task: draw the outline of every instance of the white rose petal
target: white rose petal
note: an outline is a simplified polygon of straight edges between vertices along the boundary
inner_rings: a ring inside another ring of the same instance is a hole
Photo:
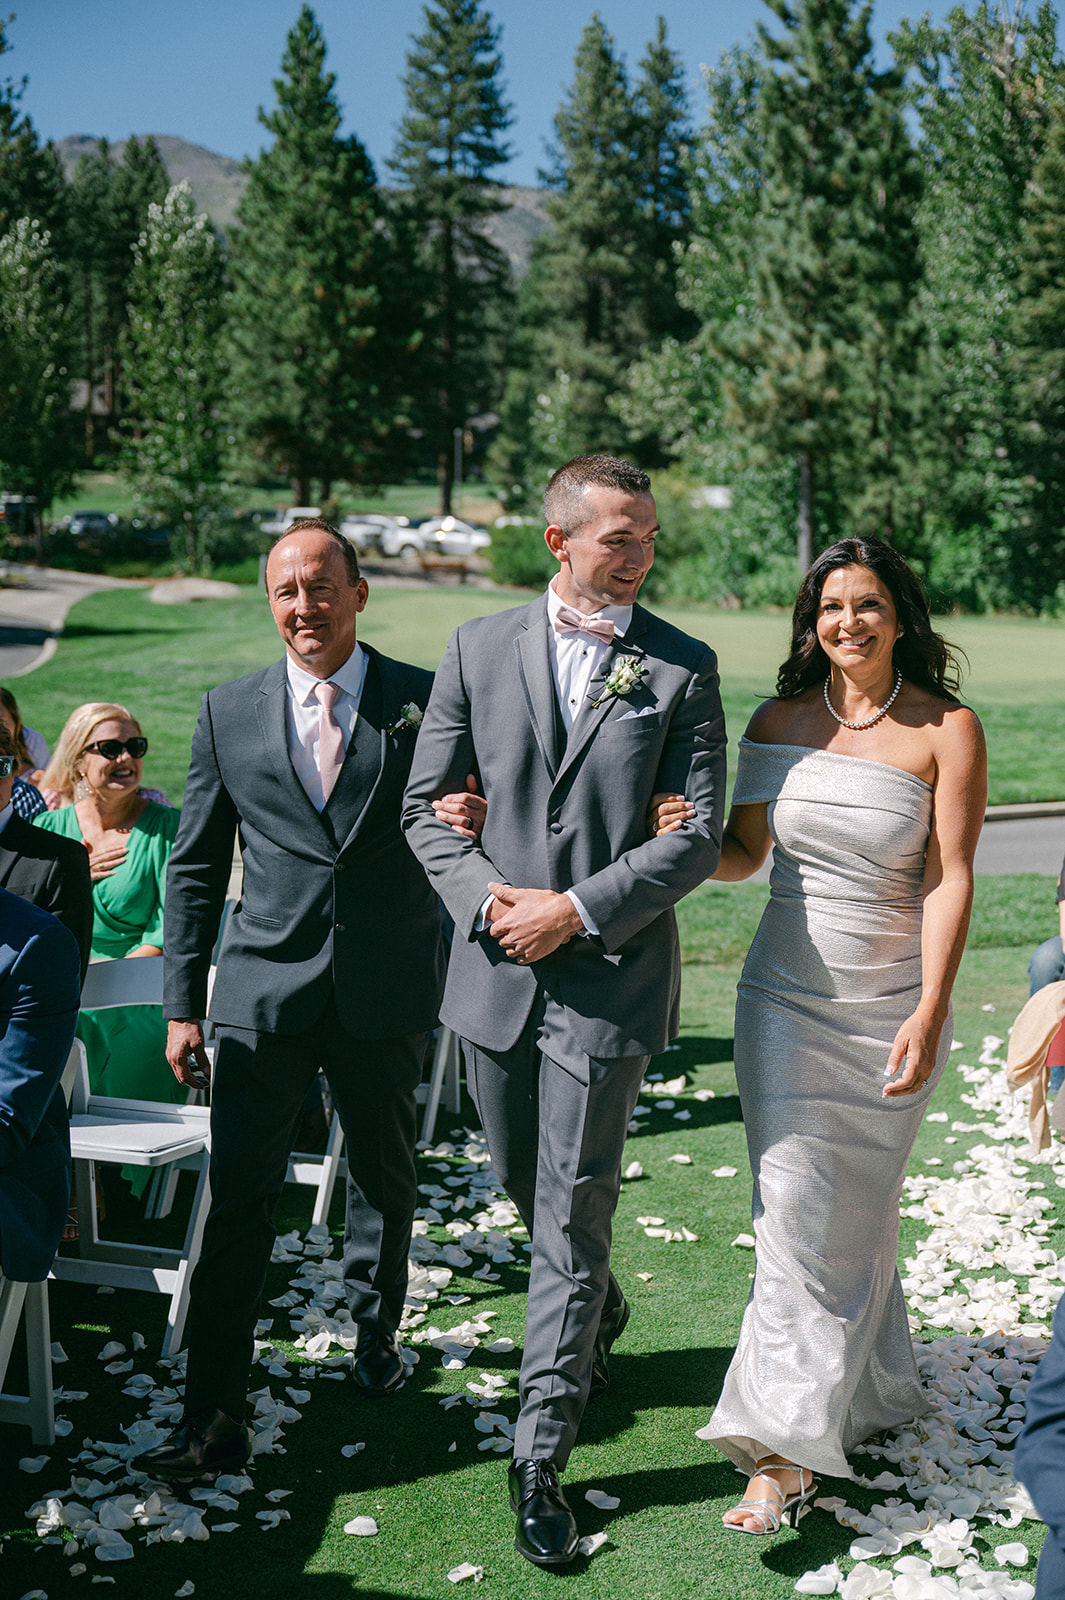
[[[1024,1544],[1019,1542],[997,1546],[994,1551],[996,1561],[1000,1567],[1007,1565],[1016,1566],[1025,1566],[1029,1558],[1029,1551]]]
[[[728,1166],[723,1166],[713,1170],[714,1177],[728,1178],[736,1176],[738,1168]]]
[[[175,1600],[187,1600],[187,1598],[195,1593],[195,1585],[191,1580],[187,1580],[179,1589],[175,1591]]]
[[[748,1248],[755,1248],[755,1240],[753,1236],[745,1233],[739,1233],[731,1243],[733,1247]]]
[[[693,1164],[692,1159],[689,1155],[677,1153],[668,1158],[670,1162],[680,1165],[689,1165]]]
[[[619,1498],[608,1494],[600,1490],[592,1489],[585,1492],[585,1500],[596,1508],[604,1511],[617,1509],[621,1503]]]
[[[629,1180],[636,1179],[643,1176],[643,1169],[641,1164],[637,1161],[632,1161],[625,1170],[624,1174],[624,1178]]]
[[[830,1595],[836,1593],[838,1585],[843,1575],[837,1563],[833,1562],[817,1569],[808,1571],[802,1574],[794,1586],[795,1592],[810,1595]]]
[[[448,1571],[447,1578],[452,1583],[457,1583],[472,1578],[474,1582],[479,1582],[483,1577],[483,1568],[464,1561],[463,1563]]]
[[[581,1538],[578,1542],[578,1553],[587,1558],[593,1555],[601,1548],[609,1542],[609,1536],[604,1530]]]
[[[375,1536],[378,1532],[378,1526],[374,1518],[367,1516],[358,1516],[346,1523],[343,1530],[345,1534],[360,1536]]]
[[[29,1458],[21,1458],[18,1463],[19,1470],[31,1474],[35,1474],[41,1471],[51,1458],[46,1454],[37,1457]]]

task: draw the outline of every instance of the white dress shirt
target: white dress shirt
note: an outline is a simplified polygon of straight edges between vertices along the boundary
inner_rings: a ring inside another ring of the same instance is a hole
[[[568,733],[588,694],[591,680],[611,648],[611,644],[590,634],[577,633],[560,635],[555,628],[555,619],[562,602],[556,591],[557,575],[546,590],[549,650],[555,687],[565,728]],[[622,637],[631,625],[632,606],[611,606],[603,607],[592,615],[596,620],[605,619],[614,622],[616,639]]]
[[[611,648],[611,643],[583,633],[561,634],[556,632],[555,618],[564,603],[556,593],[557,576],[551,580],[546,594],[549,653],[555,689],[567,735],[588,695],[592,678]],[[614,623],[615,639],[622,637],[631,625],[633,607],[609,605],[590,615],[597,619],[608,619]],[[583,936],[598,933],[598,927],[576,894],[568,889],[565,893],[573,904],[583,924]],[[488,925],[487,913],[492,899],[489,895],[482,906],[474,931],[483,931]]]
[[[286,656],[288,716],[287,721],[289,755],[296,775],[316,810],[322,812],[325,804],[321,781],[318,750],[321,706],[314,691],[320,680],[305,671]],[[340,690],[334,705],[334,714],[341,729],[346,753],[356,725],[368,658],[357,642],[351,654],[330,679]]]

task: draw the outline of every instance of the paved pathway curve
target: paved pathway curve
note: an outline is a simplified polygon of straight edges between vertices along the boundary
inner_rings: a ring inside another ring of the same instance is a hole
[[[143,581],[119,579],[98,575],[5,562],[0,564],[0,580],[10,580],[12,587],[0,587],[0,681],[22,676],[50,659],[70,608],[77,601],[94,592],[106,589],[144,587]]]

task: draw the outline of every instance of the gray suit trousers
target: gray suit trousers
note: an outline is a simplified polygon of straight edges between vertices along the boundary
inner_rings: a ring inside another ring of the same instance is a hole
[[[550,1459],[562,1470],[571,1452],[588,1394],[595,1340],[605,1301],[620,1294],[609,1273],[612,1218],[620,1189],[623,1143],[649,1057],[594,1058],[562,1050],[562,1030],[545,1023],[541,1004],[511,1049],[491,1052],[464,1040],[467,1077],[485,1131],[495,1172],[523,1218],[532,1243],[524,1351],[520,1373],[520,1409],[514,1441],[515,1459]],[[552,1058],[547,1048],[570,1057],[565,1065]]]

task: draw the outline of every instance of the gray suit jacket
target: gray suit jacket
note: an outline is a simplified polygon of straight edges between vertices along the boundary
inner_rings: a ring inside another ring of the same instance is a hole
[[[443,973],[439,904],[399,828],[400,807],[417,734],[409,727],[391,733],[406,702],[426,703],[432,675],[368,650],[369,662],[358,721],[339,779],[322,814],[317,813],[296,776],[288,752],[285,662],[209,691],[202,702],[177,840],[169,861],[164,917],[164,1017],[204,1017],[208,969],[238,832],[244,868],[243,893],[230,918],[211,1003],[212,1020],[261,1032],[295,1035],[315,1024],[332,994],[345,1027],[357,1038],[382,1038],[421,1032],[435,1024]]]
[[[439,668],[416,750],[402,818],[408,839],[455,920],[456,928],[441,1019],[463,1036],[490,1049],[507,1049],[518,1039],[542,985],[567,1011],[575,1046],[588,1055],[613,1058],[662,1050],[677,1025],[681,965],[673,905],[714,870],[720,850],[725,774],[725,738],[714,652],[636,605],[629,631],[608,656],[562,750],[558,748],[556,698],[549,656],[545,597],[526,606],[469,622],[456,631]],[[473,932],[492,879],[523,887],[574,890],[599,931],[597,936],[573,939],[550,958],[528,969],[507,958],[489,934]],[[469,771],[477,772],[489,809],[479,846],[435,820],[431,799],[461,788]],[[696,805],[696,818],[674,834],[648,839],[645,814],[652,794],[662,790],[682,792]],[[637,657],[646,669],[633,693],[592,705],[619,656]]]

